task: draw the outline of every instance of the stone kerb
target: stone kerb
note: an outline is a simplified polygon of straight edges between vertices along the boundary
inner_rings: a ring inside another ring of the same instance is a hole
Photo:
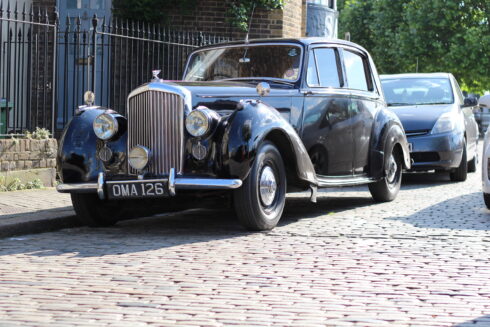
[[[54,186],[56,174],[56,163],[57,143],[56,139],[4,139],[0,141],[0,176],[7,178],[18,178],[26,182],[33,178],[40,178],[45,186]]]

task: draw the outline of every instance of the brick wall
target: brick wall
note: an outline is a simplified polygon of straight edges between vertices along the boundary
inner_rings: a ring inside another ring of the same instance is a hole
[[[170,26],[180,29],[192,31],[201,31],[207,33],[223,35],[238,39],[245,38],[245,34],[232,26],[227,20],[227,9],[232,0],[200,0],[194,11],[186,14],[183,14],[177,10],[169,12],[169,16]],[[266,11],[261,9],[256,9],[253,18],[249,38],[295,37],[300,37],[304,35],[303,28],[303,20],[307,16],[302,14],[306,7],[303,3],[307,0],[287,0],[283,10]]]
[[[16,140],[7,139],[3,140],[0,140],[0,172],[5,171],[23,170],[37,168],[56,168],[56,163],[57,143],[56,139],[37,140],[25,139],[18,139]]]
[[[34,11],[35,12],[36,12],[40,9],[43,11],[47,10],[48,14],[49,15],[50,15],[55,12],[54,11],[56,6],[56,0],[32,0],[32,4]]]

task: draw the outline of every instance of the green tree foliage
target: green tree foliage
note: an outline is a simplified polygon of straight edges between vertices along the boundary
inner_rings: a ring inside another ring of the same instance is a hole
[[[388,0],[339,0],[338,5],[340,11],[339,26],[339,35],[343,36],[346,31],[350,32],[352,41],[361,44],[372,54],[380,72],[387,73],[422,72],[435,72],[440,71],[453,73],[467,91],[478,92],[490,89],[490,0]]]
[[[248,31],[249,20],[251,16],[253,11],[258,8],[269,10],[278,9],[283,8],[284,4],[284,0],[236,0],[231,3],[228,12],[229,16],[228,21],[234,26],[245,32]]]

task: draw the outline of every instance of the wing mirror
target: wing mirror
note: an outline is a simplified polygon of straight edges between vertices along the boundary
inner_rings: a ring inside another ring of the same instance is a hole
[[[482,108],[489,108],[490,110],[490,94],[488,94],[481,97],[480,98],[478,102],[478,105]]]
[[[469,107],[476,106],[478,103],[476,98],[472,97],[468,97],[464,99],[464,104],[463,106],[465,107]]]

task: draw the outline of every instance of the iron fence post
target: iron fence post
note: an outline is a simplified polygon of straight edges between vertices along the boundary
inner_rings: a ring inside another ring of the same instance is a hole
[[[91,84],[92,88],[92,92],[96,93],[96,73],[97,67],[96,63],[97,49],[97,29],[98,21],[97,16],[95,13],[92,19],[93,34],[92,35],[92,52],[91,56],[92,56],[91,60],[89,60],[89,66],[91,63],[92,70],[92,74],[91,78],[92,80]]]
[[[57,39],[58,33],[59,19],[58,12],[56,11],[54,12],[53,33],[53,60],[52,65],[53,63],[52,82],[52,104],[51,108],[52,114],[52,118],[51,135],[55,136],[55,125],[56,127],[55,121],[57,118],[57,112],[58,108],[57,99],[57,86],[56,82],[57,78]]]

